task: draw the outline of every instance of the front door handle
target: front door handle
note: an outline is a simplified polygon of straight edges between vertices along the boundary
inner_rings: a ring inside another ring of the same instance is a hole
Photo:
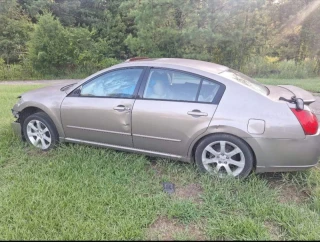
[[[123,105],[119,105],[115,107],[112,109],[119,111],[129,111],[132,109],[130,107],[126,107]]]
[[[195,116],[208,116],[208,113],[202,112],[199,110],[194,110],[187,112],[188,115]]]

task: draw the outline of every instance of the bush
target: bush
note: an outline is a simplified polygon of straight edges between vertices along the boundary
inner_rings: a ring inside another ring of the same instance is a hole
[[[72,62],[69,53],[69,41],[67,37],[67,33],[64,28],[59,21],[55,19],[50,13],[46,13],[40,17],[38,23],[35,27],[35,30],[31,37],[31,39],[28,44],[28,56],[34,68],[39,72],[43,74],[53,73],[54,75],[59,73],[58,69],[63,68],[67,66]]]
[[[241,68],[241,71],[250,76],[261,78],[289,79],[296,78],[304,79],[305,78],[310,78],[318,76],[319,74],[317,70],[317,61],[311,59],[299,62],[295,62],[294,60],[284,61],[278,61],[277,59],[268,57],[256,57],[251,59],[248,63]]]
[[[62,78],[62,79],[66,78],[71,79],[79,79],[84,78],[98,71],[119,63],[119,61],[115,59],[109,58],[105,58],[101,60],[101,61],[97,63],[93,62],[88,62],[82,65],[76,66],[74,68],[64,69],[60,74],[54,73],[48,73],[44,74],[36,71],[32,66],[32,65],[28,59],[24,60],[21,64],[13,64],[7,65],[4,60],[0,58],[0,80],[32,80],[39,79],[37,80],[46,79],[58,79]]]
[[[0,58],[0,80],[24,80],[40,78],[41,77],[32,67],[30,63],[26,60],[20,64],[5,64],[4,60]]]
[[[58,77],[81,78],[91,74],[97,71],[118,63],[119,61],[108,57],[110,50],[108,43],[103,39],[94,39],[95,34],[95,30],[90,30],[86,28],[67,28],[62,26],[59,20],[54,18],[51,13],[46,13],[39,17],[39,21],[28,45],[28,58],[34,70],[35,70],[43,77],[49,76],[53,78]]]

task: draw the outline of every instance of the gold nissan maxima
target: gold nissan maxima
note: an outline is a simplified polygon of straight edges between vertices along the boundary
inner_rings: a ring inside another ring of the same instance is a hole
[[[292,171],[307,169],[316,165],[320,154],[320,139],[317,118],[308,105],[315,101],[312,94],[298,87],[289,85],[274,86],[261,84],[241,73],[221,65],[195,60],[167,58],[154,59],[134,58],[94,74],[79,82],[69,85],[59,85],[37,89],[22,94],[12,110],[16,120],[12,125],[17,134],[31,144],[45,151],[51,149],[60,142],[68,142],[86,144],[176,159],[196,163],[200,171],[207,172],[221,176],[247,177],[252,171],[259,173],[263,172]]]

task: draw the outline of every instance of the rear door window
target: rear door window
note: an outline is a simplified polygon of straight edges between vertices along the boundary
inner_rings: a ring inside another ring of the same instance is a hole
[[[153,68],[150,72],[146,85],[146,87],[144,91],[143,98],[148,99],[164,100],[181,101],[193,102],[210,103],[213,101],[215,96],[216,96],[221,85],[217,83],[204,79],[200,76],[189,74],[182,72],[171,70]]]
[[[190,75],[183,73],[174,71],[157,69],[152,69],[149,76],[148,80],[143,97],[149,99],[171,100],[182,101],[196,101],[197,96],[197,92],[199,88],[201,82],[201,78]]]

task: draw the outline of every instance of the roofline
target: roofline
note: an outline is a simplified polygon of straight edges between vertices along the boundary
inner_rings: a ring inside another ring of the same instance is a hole
[[[132,57],[134,58],[130,58],[124,61],[125,62],[139,61],[140,60],[151,59],[148,57]]]

